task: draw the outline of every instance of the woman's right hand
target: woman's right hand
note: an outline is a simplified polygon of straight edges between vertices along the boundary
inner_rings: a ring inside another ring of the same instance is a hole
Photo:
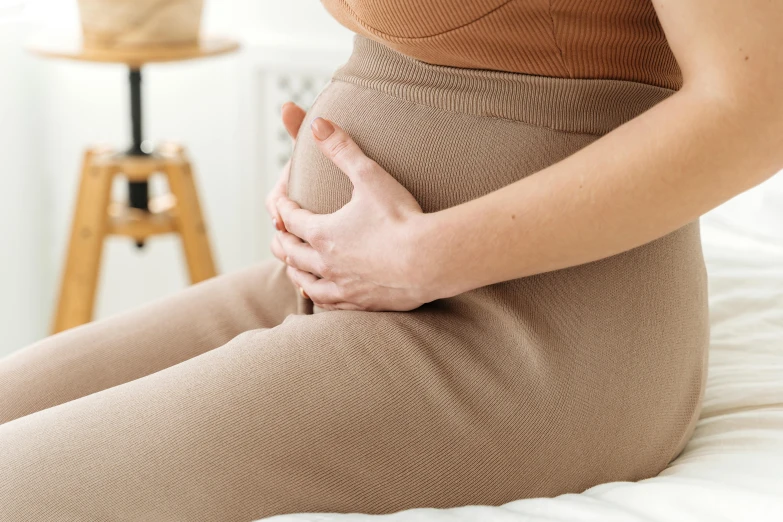
[[[277,182],[267,197],[265,202],[266,206],[274,225],[277,230],[284,230],[283,222],[277,210],[277,200],[282,196],[286,196],[289,177],[290,167],[290,158],[284,167]],[[302,108],[292,102],[286,102],[281,109],[281,115],[283,123],[288,133],[292,139],[292,143],[295,143],[295,139],[301,125],[305,117],[306,113]],[[275,242],[273,241],[272,247],[273,253],[277,254],[275,251]]]

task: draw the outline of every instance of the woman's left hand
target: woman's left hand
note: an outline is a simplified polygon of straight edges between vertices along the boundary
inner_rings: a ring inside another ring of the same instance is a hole
[[[430,290],[426,272],[418,258],[417,237],[426,216],[412,195],[378,164],[366,156],[344,130],[323,118],[316,118],[311,125],[315,140],[323,154],[349,177],[354,187],[351,201],[335,213],[319,215],[303,209],[287,197],[279,198],[277,206],[287,231],[277,232],[281,251],[278,256],[288,265],[288,276],[321,308],[332,310],[405,311],[414,309],[436,298]]]

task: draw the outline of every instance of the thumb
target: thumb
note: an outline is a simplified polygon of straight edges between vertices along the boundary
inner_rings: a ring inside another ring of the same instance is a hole
[[[291,101],[284,103],[281,109],[281,116],[283,124],[287,132],[292,139],[295,139],[306,115],[305,111],[300,107]]]
[[[340,170],[346,174],[355,186],[360,185],[377,170],[377,164],[365,155],[358,146],[345,131],[331,121],[318,117],[312,121],[311,128],[318,146],[322,153],[336,165]]]

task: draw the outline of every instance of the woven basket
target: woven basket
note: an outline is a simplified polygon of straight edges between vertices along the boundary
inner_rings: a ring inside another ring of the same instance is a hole
[[[79,7],[83,32],[84,46],[90,48],[107,48],[132,47],[194,45],[198,42],[203,8],[203,0],[79,0]]]

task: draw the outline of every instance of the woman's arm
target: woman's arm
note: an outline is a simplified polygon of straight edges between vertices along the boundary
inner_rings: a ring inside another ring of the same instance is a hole
[[[297,280],[331,305],[369,309],[401,309],[413,302],[450,296],[485,285],[585,263],[623,252],[672,232],[734,196],[771,177],[783,163],[783,3],[764,0],[717,2],[710,0],[653,1],[659,18],[684,75],[684,87],[673,96],[560,162],[486,196],[440,212],[426,215],[411,209],[397,212],[393,201],[376,201],[387,217],[371,231],[343,219],[317,219],[288,200],[282,200],[283,218],[293,233],[307,240],[311,231],[317,231],[316,246],[300,264],[306,246],[290,236],[284,239]],[[363,173],[355,187],[368,200],[373,188],[365,186],[382,178],[340,129],[318,144],[353,180],[351,171]],[[361,242],[345,238],[339,227],[348,228],[353,238],[376,234],[387,238],[388,247],[376,243],[377,257],[389,256],[392,250],[407,252],[403,267],[392,266],[368,252],[352,255],[339,252],[345,247],[360,248]],[[343,265],[359,260],[372,264],[359,274]],[[321,281],[307,275],[318,271],[328,273]],[[401,308],[390,295],[403,295]],[[380,274],[390,270],[398,279]],[[369,203],[363,211],[373,212]],[[372,298],[360,297],[360,290]]]
[[[564,160],[518,182],[479,199],[432,215],[427,227],[434,234],[461,238],[457,241],[431,242],[425,237],[419,251],[438,260],[441,283],[453,294],[470,288],[601,259],[652,241],[682,226],[734,196],[762,182],[783,166],[783,3],[764,0],[727,1],[701,0],[654,1],[658,15],[684,75],[684,87],[678,93]]]

